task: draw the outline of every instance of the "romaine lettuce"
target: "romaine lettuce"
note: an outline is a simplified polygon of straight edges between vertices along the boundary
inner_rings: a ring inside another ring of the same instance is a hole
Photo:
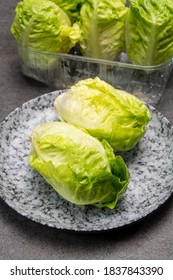
[[[101,59],[114,60],[121,52],[124,48],[124,23],[128,8],[125,6],[124,1],[118,0],[87,0],[82,6],[80,14],[79,26],[81,31],[80,44],[81,51],[84,56]]]
[[[16,13],[11,27],[11,31],[17,42],[21,47],[32,49],[36,51],[45,51],[51,53],[68,53],[70,49],[74,46],[79,39],[80,35],[80,31],[77,25],[72,26],[69,18],[65,12],[54,3],[48,0],[44,0],[40,1],[36,0],[24,0],[23,2],[19,2],[16,7]],[[49,64],[55,59],[48,55],[42,56],[37,53],[32,52],[27,54],[30,56],[27,61],[30,65],[32,67],[36,66],[40,68],[48,68],[48,64]]]
[[[144,65],[149,66],[153,65],[157,65],[165,62],[173,56],[173,0],[130,0],[130,5],[126,20],[125,29],[125,38],[126,50],[128,57],[133,64]]]
[[[60,95],[55,99],[54,106],[56,111],[62,120],[85,129],[93,136],[101,140],[104,139],[113,147],[114,151],[123,151],[128,150],[134,147],[138,141],[145,133],[147,124],[150,119],[150,112],[146,105],[140,100],[132,94],[116,89],[107,83],[97,77],[94,79],[88,79],[79,81],[67,91]]]
[[[129,171],[124,161],[121,156],[115,156],[111,147],[105,140],[101,142],[84,131],[72,125],[61,122],[48,122],[42,124],[34,129],[31,136],[32,147],[30,153],[29,160],[31,167],[37,170],[46,180],[62,197],[71,202],[78,205],[93,205],[100,208],[107,207],[111,209],[115,207],[119,198],[120,198],[127,188],[129,181]]]

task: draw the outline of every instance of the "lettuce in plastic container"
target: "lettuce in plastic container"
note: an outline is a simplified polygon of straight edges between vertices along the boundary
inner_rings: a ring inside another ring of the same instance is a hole
[[[84,56],[100,59],[113,60],[121,53],[124,48],[124,23],[128,8],[124,6],[126,1],[116,0],[87,0],[82,6],[80,16],[79,24],[81,32],[80,45],[81,51]]]
[[[23,50],[23,54],[21,53],[24,63],[31,67],[36,68],[47,69],[48,65],[54,62],[54,57],[47,55],[40,54],[36,51],[43,51],[51,53],[68,53],[70,49],[74,46],[79,39],[80,35],[79,27],[76,24],[72,25],[70,20],[66,13],[58,6],[54,3],[50,1],[46,0],[39,1],[37,0],[24,0],[23,2],[19,2],[16,7],[16,11],[14,19],[11,27],[11,31],[17,43],[21,47],[28,48],[34,50],[30,52]]]
[[[143,102],[133,95],[124,91],[116,89],[107,83],[97,78],[91,79],[81,80],[65,92],[55,98],[54,105],[55,110],[62,120],[87,130],[92,136],[96,137],[100,140],[105,139],[113,147],[114,151],[125,151],[133,148],[144,134],[146,130],[146,126],[150,119],[150,113],[148,108]]]
[[[173,55],[173,0],[130,0],[130,5],[127,16],[125,26],[125,39],[126,49],[127,55],[130,61],[135,64],[149,66],[153,65],[157,65],[165,62],[170,59]]]
[[[111,147],[105,140],[101,142],[84,131],[72,125],[61,122],[48,122],[42,124],[34,129],[31,136],[31,141],[32,145],[29,160],[31,167],[38,171],[45,179],[57,192],[60,196],[69,201],[80,206],[85,205],[92,205],[99,208],[106,207],[113,209],[116,205],[118,200],[126,190],[129,182],[129,171],[122,157],[120,156],[115,156]]]

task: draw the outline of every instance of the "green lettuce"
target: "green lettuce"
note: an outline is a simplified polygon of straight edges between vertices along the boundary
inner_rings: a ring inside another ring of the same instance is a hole
[[[62,120],[87,130],[92,136],[96,137],[100,140],[105,139],[113,147],[114,151],[124,151],[133,148],[146,131],[146,126],[150,119],[150,112],[146,105],[136,97],[129,93],[116,89],[107,83],[97,78],[91,79],[81,80],[73,86],[67,91],[56,97],[54,104],[55,110]]]
[[[135,64],[149,66],[153,65],[157,65],[165,62],[170,59],[173,55],[173,0],[131,0],[129,9],[126,20],[125,27],[125,39],[126,49],[127,55],[131,62]]]
[[[80,11],[82,4],[86,1],[84,0],[74,0],[76,1],[72,0],[49,0],[55,3],[66,12],[66,13],[72,21],[73,22],[77,21],[79,19]]]
[[[51,53],[68,53],[70,49],[74,46],[79,39],[80,35],[80,31],[78,26],[76,24],[72,25],[70,20],[66,13],[54,3],[50,1],[46,0],[39,1],[37,0],[24,0],[23,2],[19,2],[16,7],[16,13],[11,27],[11,31],[18,44],[22,47],[30,49],[37,51],[43,51]],[[48,55],[43,56],[38,53],[30,52],[25,52],[24,56],[28,55],[29,58],[23,57],[31,67],[47,68],[47,65],[51,63],[55,59]]]
[[[121,156],[115,156],[111,147],[105,140],[101,142],[84,131],[72,125],[61,122],[48,122],[42,124],[35,128],[31,135],[31,141],[32,145],[29,160],[31,167],[38,171],[53,188],[65,199],[77,205],[93,205],[100,208],[107,207],[111,209],[115,207],[119,198],[120,198],[127,188],[129,181],[129,172],[125,163]]]
[[[82,6],[80,13],[80,17],[79,24],[81,32],[80,43],[81,52],[84,56],[101,59],[113,60],[121,53],[124,48],[124,23],[128,8],[123,4],[127,1],[115,0],[87,0]]]

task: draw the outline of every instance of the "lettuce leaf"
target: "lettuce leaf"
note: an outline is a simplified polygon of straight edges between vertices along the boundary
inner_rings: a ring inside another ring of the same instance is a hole
[[[87,0],[82,6],[80,14],[79,26],[81,31],[80,44],[81,51],[84,56],[101,59],[113,60],[121,53],[124,48],[124,23],[127,12],[128,7],[125,7],[124,1],[118,0]]]
[[[133,64],[144,65],[149,66],[153,65],[157,65],[165,62],[170,59],[173,55],[173,34],[172,30],[173,26],[173,4],[172,0],[130,0],[130,5],[127,16],[125,26],[125,40],[127,56]]]
[[[74,22],[78,21],[80,13],[80,11],[82,4],[86,1],[82,0],[64,0],[66,1],[62,0],[49,0],[57,4],[58,6],[64,10],[71,20],[73,22]]]
[[[39,1],[37,0],[24,0],[23,2],[19,2],[16,7],[16,13],[11,27],[11,31],[18,44],[22,47],[30,49],[37,51],[43,51],[51,53],[68,53],[70,49],[74,46],[79,39],[80,35],[80,31],[77,25],[72,25],[70,20],[66,13],[54,3],[50,1],[46,0]],[[55,59],[50,56],[46,55],[44,56],[33,52],[29,53],[28,51],[28,56],[27,63],[32,67],[47,68],[50,63]],[[26,51],[24,55],[26,56]]]
[[[133,148],[146,131],[146,126],[150,119],[150,112],[146,105],[140,100],[132,94],[116,89],[107,83],[97,77],[94,79],[88,79],[79,81],[67,91],[57,97],[54,102],[55,110],[62,120],[87,130],[91,135],[101,140],[106,139],[107,142],[113,147],[114,151],[124,151]]]
[[[38,171],[45,179],[58,193],[61,196],[72,203],[79,205],[92,205],[100,208],[105,207],[112,209],[116,206],[118,200],[126,190],[129,182],[130,175],[127,167],[121,156],[115,156],[111,147],[105,140],[101,142],[84,131],[72,125],[61,122],[48,122],[42,124],[35,128],[30,137],[32,145],[29,160],[31,167]]]

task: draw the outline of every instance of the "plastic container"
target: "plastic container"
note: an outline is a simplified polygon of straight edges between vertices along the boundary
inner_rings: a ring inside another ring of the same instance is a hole
[[[122,52],[117,61],[111,61],[88,58],[74,54],[59,54],[36,51],[18,46],[18,51],[21,65],[22,73],[27,76],[42,82],[43,83],[55,87],[55,89],[62,89],[71,87],[75,83],[80,80],[85,79],[90,77],[93,78],[97,76],[110,84],[116,88],[128,91],[149,104],[156,105],[159,101],[164,92],[166,85],[172,69],[173,61],[172,59],[162,64],[155,66],[142,66],[131,64],[128,60],[126,54]]]

